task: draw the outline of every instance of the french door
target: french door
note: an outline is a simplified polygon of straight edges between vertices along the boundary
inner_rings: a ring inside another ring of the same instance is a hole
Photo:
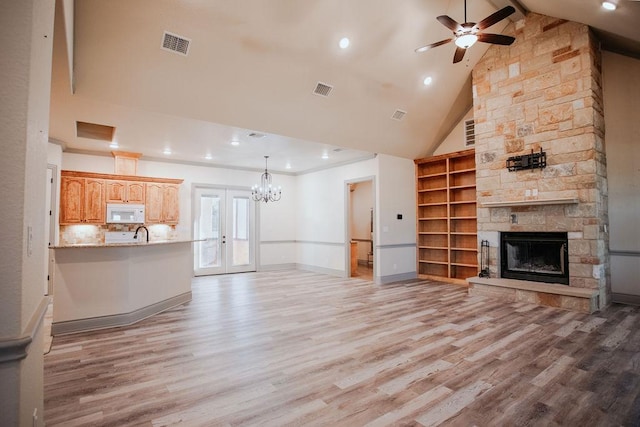
[[[196,240],[206,239],[195,244],[194,257],[194,272],[195,276],[255,271],[255,204],[251,198],[251,192],[247,190],[234,190],[230,189],[197,187],[195,192],[194,205],[195,218],[194,225],[194,235]]]

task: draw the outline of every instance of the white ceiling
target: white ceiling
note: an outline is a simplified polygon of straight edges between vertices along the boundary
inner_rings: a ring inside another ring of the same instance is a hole
[[[269,168],[294,173],[383,153],[412,159],[429,155],[471,106],[470,71],[489,46],[479,43],[471,48],[461,63],[451,64],[455,46],[450,44],[416,55],[414,48],[450,37],[450,31],[435,20],[438,15],[447,14],[459,22],[464,22],[463,0],[406,0],[400,1],[364,0],[134,0],[81,0],[75,2],[73,73],[75,92],[71,92],[63,18],[56,17],[51,106],[50,138],[61,142],[66,149],[109,153],[108,142],[76,137],[75,122],[80,121],[115,126],[119,150],[139,152],[148,158],[161,158],[246,168],[264,168],[264,155],[270,155]],[[589,24],[608,37],[615,35],[633,49],[640,43],[640,2],[621,0],[617,11],[604,13],[598,0],[522,0],[520,4],[531,11]],[[510,2],[506,0],[468,0],[468,19],[477,22]],[[164,30],[192,39],[187,57],[160,49]],[[328,98],[311,93],[319,81],[335,87]],[[352,40],[349,49],[339,50],[338,40],[345,35]],[[396,108],[408,112],[401,122],[390,119]],[[491,27],[491,32],[502,32],[508,19]],[[421,84],[426,75],[434,78],[430,87]],[[262,139],[248,137],[254,131],[267,135]],[[171,156],[163,155],[164,148],[171,148]],[[233,139],[241,143],[236,148],[230,144]],[[320,159],[325,151],[330,159]]]

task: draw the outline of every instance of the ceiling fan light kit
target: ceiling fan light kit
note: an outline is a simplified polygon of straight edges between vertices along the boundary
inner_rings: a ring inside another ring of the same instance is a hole
[[[501,9],[477,23],[471,22],[467,22],[467,9],[465,0],[464,3],[464,15],[465,21],[462,25],[447,15],[441,15],[436,18],[439,22],[448,28],[453,32],[453,38],[443,40],[415,49],[415,53],[420,53],[435,47],[443,45],[453,41],[457,47],[454,54],[453,63],[460,62],[463,58],[466,50],[472,46],[478,41],[485,43],[503,45],[509,45],[516,41],[514,37],[499,34],[483,33],[482,31],[487,28],[506,18],[515,12],[515,8],[511,6],[507,6]]]

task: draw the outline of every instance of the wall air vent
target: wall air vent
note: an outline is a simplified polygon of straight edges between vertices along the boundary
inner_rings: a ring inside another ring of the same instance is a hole
[[[333,88],[333,86],[326,84],[327,83],[318,82],[313,92],[314,94],[325,97],[328,97]]]
[[[402,120],[407,113],[408,112],[398,109],[392,114],[391,118],[398,121]]]
[[[76,121],[76,133],[77,137],[85,138],[103,141],[112,141],[115,131],[115,127],[111,126],[92,123]]]
[[[475,123],[473,119],[469,119],[471,120],[465,120],[464,123],[464,130],[465,146],[475,146]]]
[[[186,56],[188,53],[191,40],[181,36],[165,31],[163,35],[162,45],[162,49],[170,51]]]

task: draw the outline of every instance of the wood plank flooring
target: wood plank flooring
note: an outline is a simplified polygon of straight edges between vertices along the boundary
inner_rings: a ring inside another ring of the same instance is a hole
[[[51,352],[45,356],[45,420],[48,426],[163,426],[179,424],[187,426],[385,426],[390,425],[533,426],[566,425],[573,426],[640,425],[640,308],[615,305],[604,312],[589,315],[520,303],[505,303],[466,295],[466,288],[419,280],[381,286],[362,279],[345,279],[294,270],[196,278],[193,283],[193,301],[128,327],[54,338]]]

